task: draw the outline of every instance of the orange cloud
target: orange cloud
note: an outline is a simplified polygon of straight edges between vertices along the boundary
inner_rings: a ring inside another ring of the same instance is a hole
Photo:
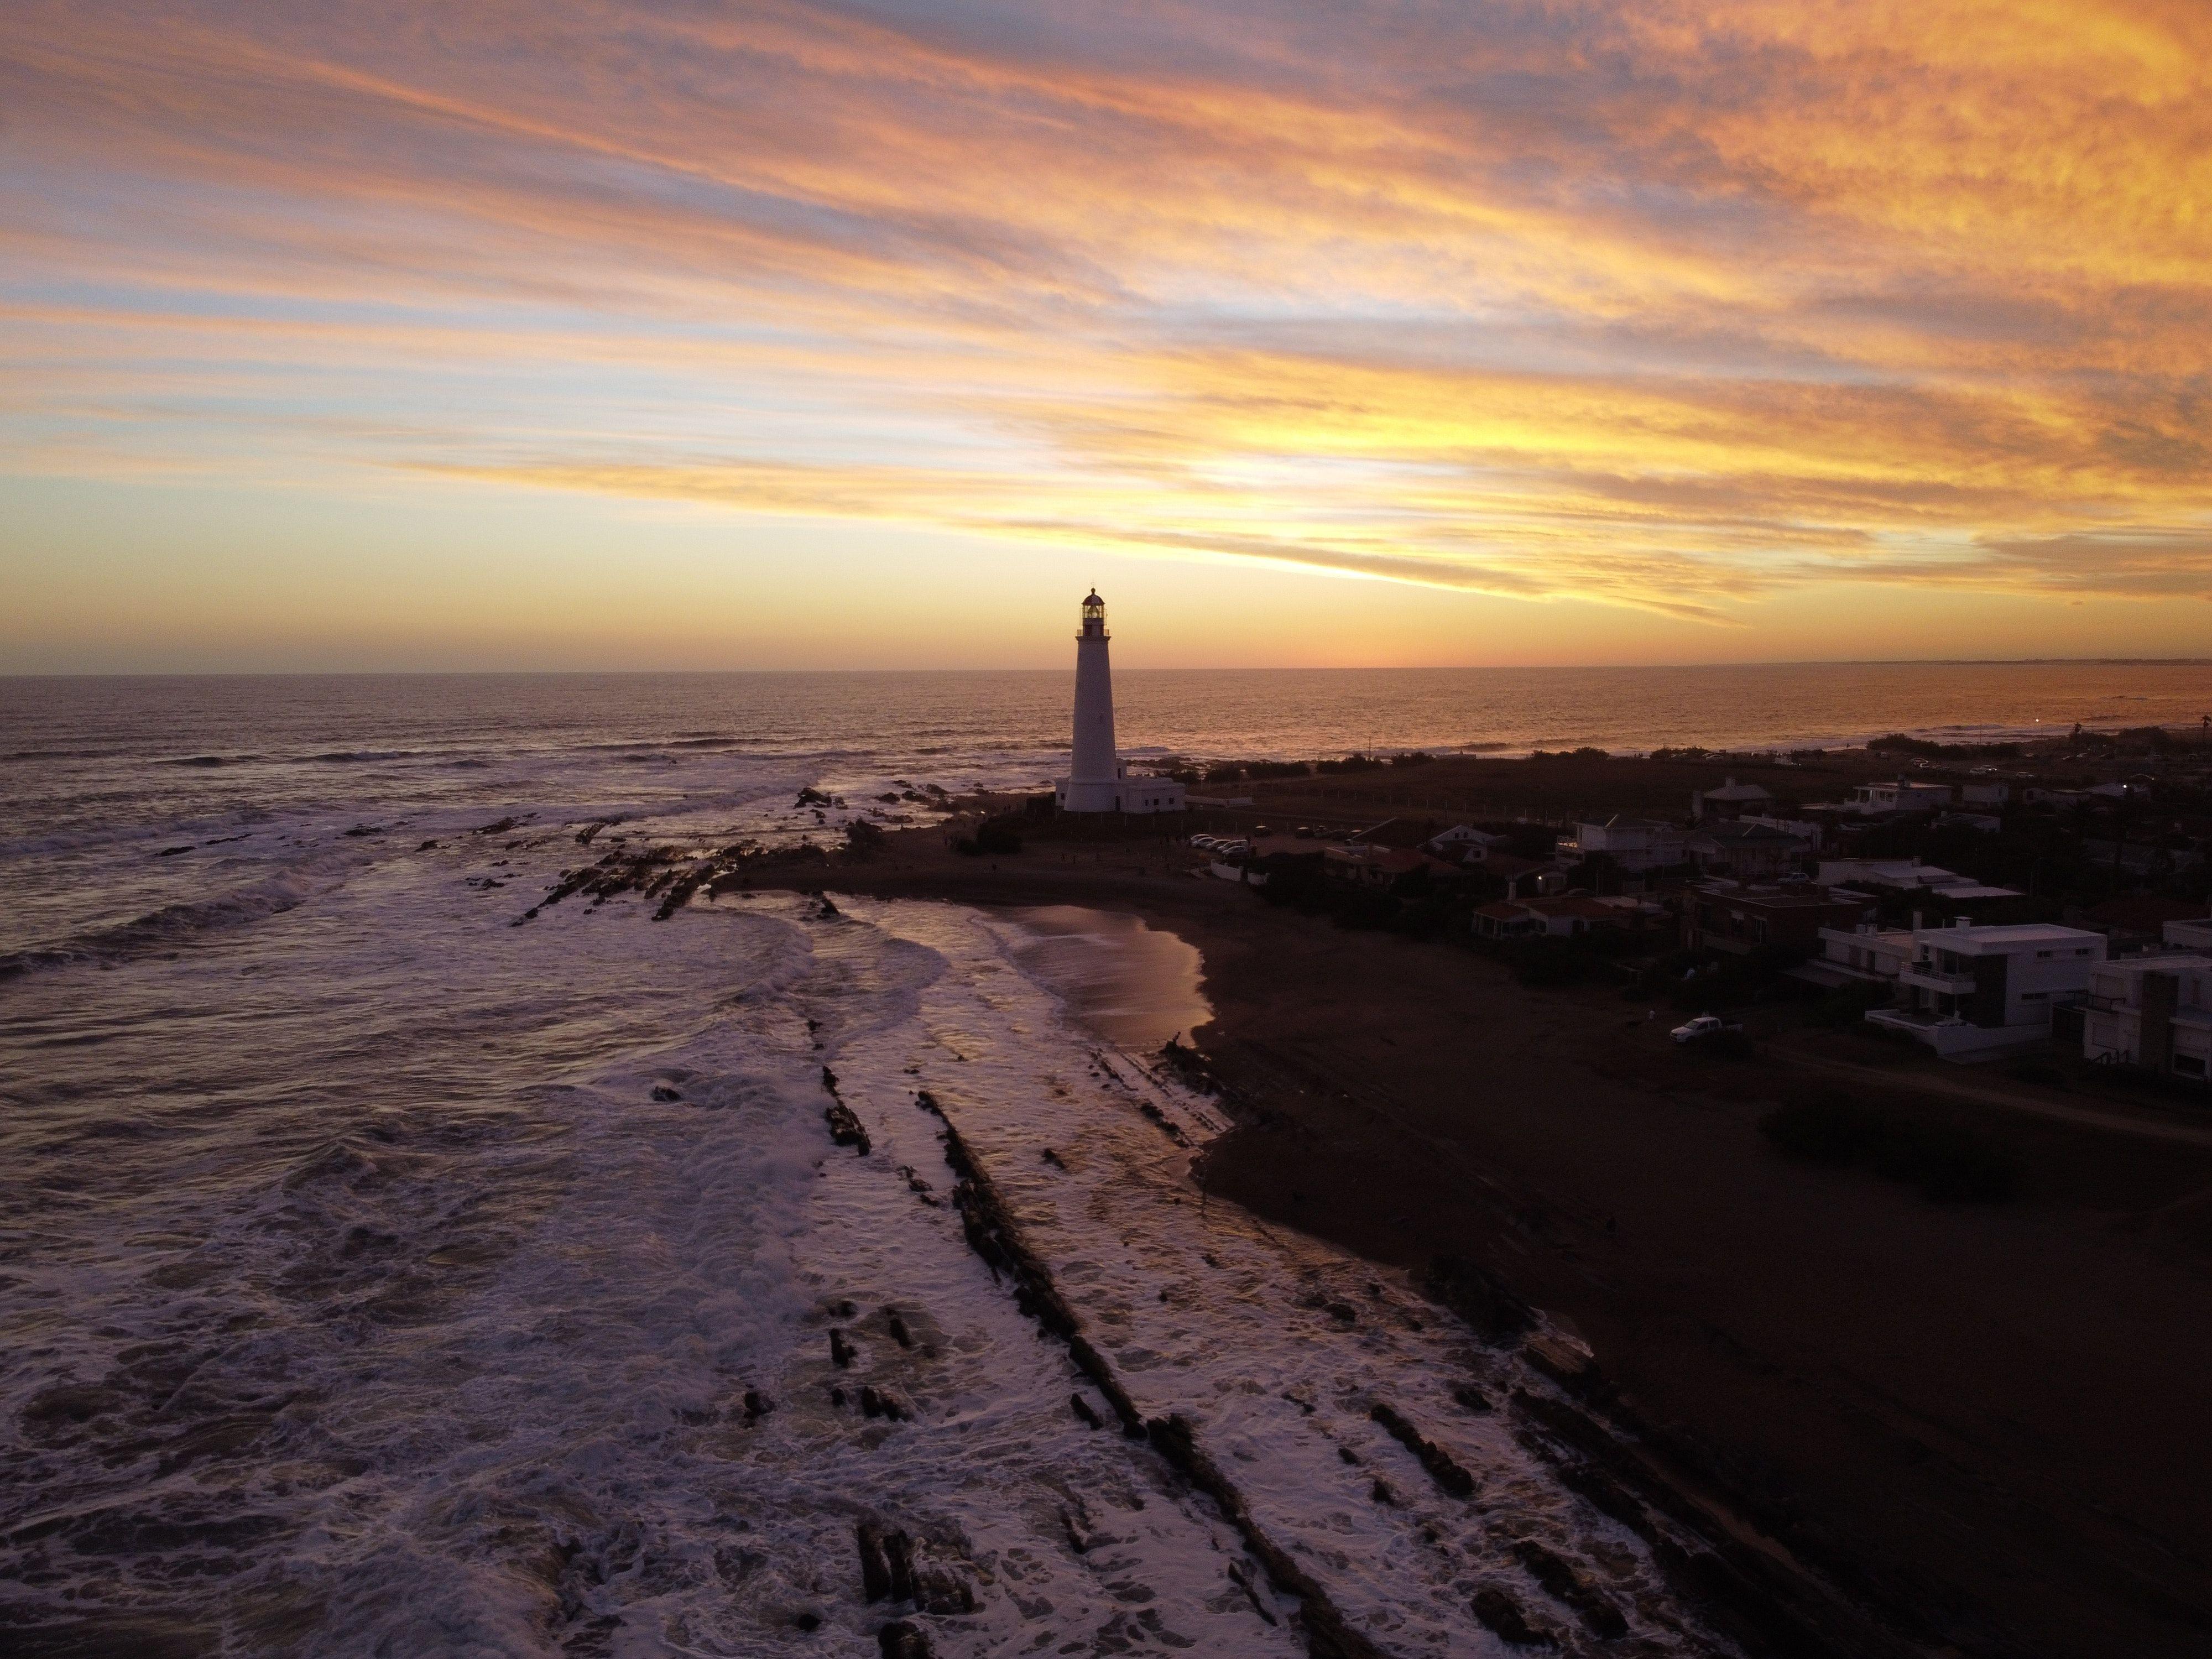
[[[2212,592],[2212,13],[2154,0],[1654,0],[1310,9],[1258,4],[1033,9],[987,5],[635,9],[583,0],[451,9],[397,1],[270,18],[222,4],[19,7],[0,64],[15,120],[4,165],[28,210],[0,228],[16,339],[0,358],[0,412],[35,471],[185,465],[456,474],[525,489],[575,489],[1273,563],[1529,598],[1569,595],[1713,622],[1791,582],[1932,580],[2009,592]]]

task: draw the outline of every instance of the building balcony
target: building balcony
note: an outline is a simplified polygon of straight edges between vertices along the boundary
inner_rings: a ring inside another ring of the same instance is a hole
[[[1902,982],[1942,994],[1954,996],[1971,995],[1977,989],[1977,981],[1972,975],[1947,974],[1921,966],[1909,966],[1899,975]]]

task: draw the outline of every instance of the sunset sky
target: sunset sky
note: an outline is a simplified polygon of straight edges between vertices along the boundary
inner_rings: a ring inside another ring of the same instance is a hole
[[[11,0],[0,37],[0,670],[1062,665],[1084,586],[1107,593],[1125,664],[1592,663],[2212,653],[2212,9],[2201,0],[1550,0],[1550,3],[683,4],[350,0],[343,5]]]

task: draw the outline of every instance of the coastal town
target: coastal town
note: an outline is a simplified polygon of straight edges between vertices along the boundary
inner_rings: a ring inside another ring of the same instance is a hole
[[[2155,728],[2038,744],[1941,745],[1895,737],[1855,750],[1795,755],[1595,757],[1464,762],[1419,755],[1212,769],[1188,805],[1190,867],[1345,923],[1459,940],[1501,957],[1528,984],[1609,980],[1690,1012],[1796,1001],[1963,1062],[2059,1053],[2202,1090],[2212,1065],[2212,934],[2205,848],[2212,837],[2212,745]],[[1566,772],[1593,804],[1573,815],[1457,813],[1455,805],[1556,788],[1550,771]],[[1679,810],[1658,805],[1671,777]]]

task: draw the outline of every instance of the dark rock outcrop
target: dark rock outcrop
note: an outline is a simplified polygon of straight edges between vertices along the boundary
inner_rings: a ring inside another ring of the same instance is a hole
[[[855,1536],[860,1558],[865,1601],[872,1603],[890,1598],[892,1583],[882,1529],[872,1522],[863,1521],[857,1524]]]
[[[864,1385],[860,1391],[860,1402],[864,1416],[872,1419],[880,1418],[893,1421],[911,1421],[914,1416],[913,1407],[901,1395],[888,1389],[879,1389],[872,1385]]]
[[[1287,1552],[1281,1548],[1258,1526],[1242,1492],[1198,1446],[1191,1424],[1181,1413],[1149,1421],[1148,1431],[1153,1447],[1194,1486],[1212,1498],[1224,1516],[1243,1534],[1247,1547],[1275,1584],[1302,1600],[1310,1651],[1319,1659],[1386,1659],[1382,1650],[1349,1625],[1328,1594]]]
[[[911,1601],[919,1611],[940,1614],[973,1613],[976,1604],[972,1589],[958,1572],[932,1561],[904,1529],[886,1529],[869,1520],[857,1524],[855,1536],[860,1559],[865,1600],[872,1603],[879,1601]]]
[[[1553,1638],[1528,1624],[1517,1602],[1508,1593],[1495,1588],[1486,1588],[1473,1598],[1473,1609],[1478,1620],[1510,1645],[1525,1647],[1555,1647]]]
[[[834,1102],[824,1109],[823,1115],[834,1144],[855,1147],[858,1154],[864,1156],[872,1152],[872,1142],[865,1127],[853,1111],[841,1102]]]
[[[1370,1418],[1415,1455],[1440,1489],[1455,1497],[1464,1498],[1472,1497],[1477,1486],[1474,1476],[1442,1448],[1423,1437],[1416,1428],[1388,1404],[1378,1402],[1370,1410]]]
[[[1586,1627],[1603,1639],[1615,1639],[1628,1633],[1625,1616],[1571,1564],[1534,1540],[1522,1540],[1514,1546],[1515,1553],[1548,1595],[1574,1609]]]
[[[1425,1289],[1478,1332],[1496,1340],[1510,1339],[1534,1328],[1534,1312],[1499,1280],[1474,1262],[1451,1254],[1437,1255],[1424,1279]]]

